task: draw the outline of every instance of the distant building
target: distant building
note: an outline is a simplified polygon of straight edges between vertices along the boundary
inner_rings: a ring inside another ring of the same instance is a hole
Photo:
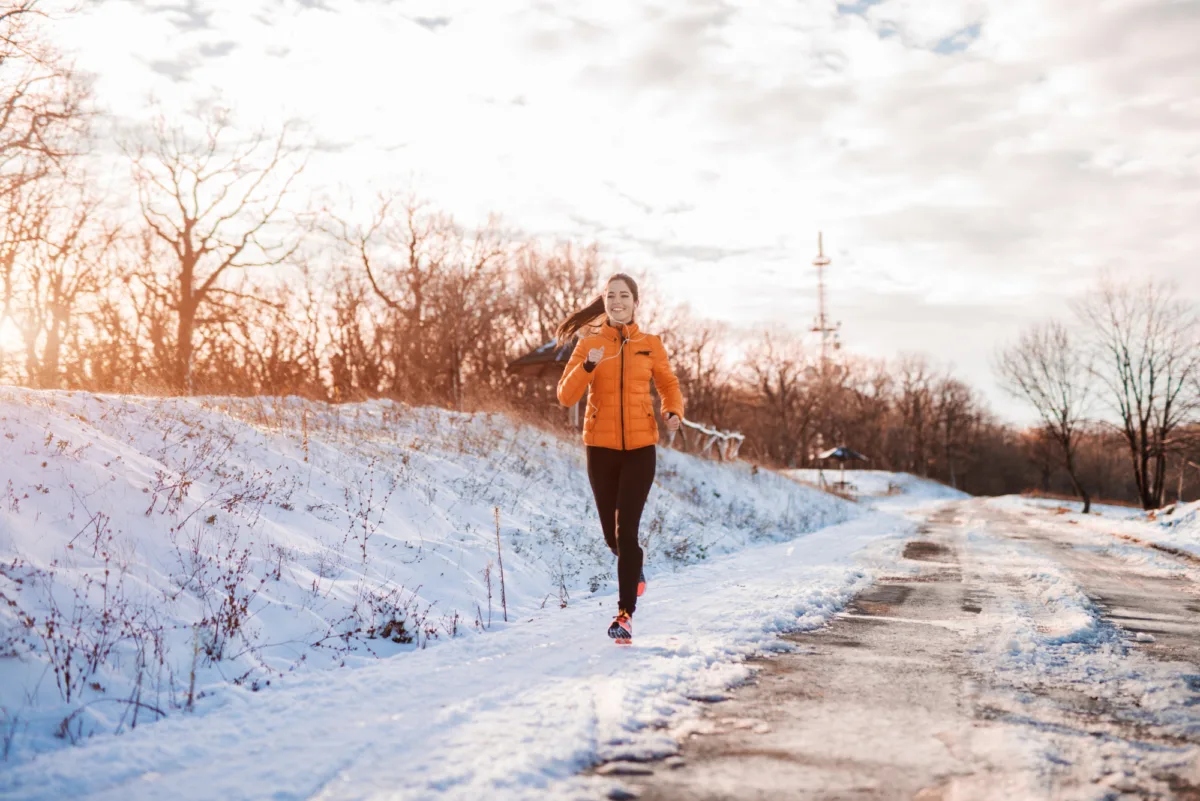
[[[552,340],[532,351],[509,363],[508,368],[509,372],[517,372],[526,374],[532,377],[553,377],[556,382],[564,370],[578,339],[574,337],[567,342],[560,346],[556,340]]]
[[[550,341],[509,363],[508,368],[509,373],[518,373],[530,379],[543,379],[556,384],[560,379],[577,342],[576,336],[560,345],[555,339]],[[586,404],[586,395],[570,409],[570,424],[576,428],[581,428]]]

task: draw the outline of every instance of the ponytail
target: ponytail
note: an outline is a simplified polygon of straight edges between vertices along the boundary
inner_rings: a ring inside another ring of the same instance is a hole
[[[604,295],[597,295],[588,305],[572,314],[559,325],[556,334],[556,341],[562,345],[573,337],[583,328],[605,313],[604,300]]]

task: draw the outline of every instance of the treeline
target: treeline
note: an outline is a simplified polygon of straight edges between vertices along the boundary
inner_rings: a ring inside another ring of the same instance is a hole
[[[1027,401],[1041,419],[1038,435],[1044,483],[1056,470],[1064,475],[1087,509],[1092,496],[1132,498],[1145,509],[1158,509],[1168,501],[1188,497],[1185,491],[1189,476],[1200,485],[1200,309],[1179,294],[1176,286],[1149,278],[1123,281],[1104,276],[1093,289],[1072,305],[1066,318],[1035,323],[998,355],[996,374],[1012,394]],[[1124,476],[1114,487],[1113,461],[1124,461]]]
[[[842,354],[823,363],[818,349],[787,333],[766,333],[733,339],[722,325],[685,319],[670,326],[670,348],[688,402],[689,416],[748,435],[741,454],[773,466],[808,467],[819,463],[813,458],[822,451],[843,444],[869,457],[870,463],[849,466],[915,472],[982,495],[1016,491],[1025,486],[1018,443],[1012,431],[996,419],[978,393],[948,371],[938,368],[922,356],[909,355],[890,362]],[[745,354],[735,368],[727,352],[737,346]]]
[[[0,4],[0,381],[33,387],[144,394],[297,395],[339,403],[380,397],[461,409],[502,408],[565,424],[566,414],[554,404],[552,383],[508,371],[509,361],[549,341],[558,322],[593,296],[615,264],[605,262],[595,244],[527,242],[492,221],[473,230],[403,192],[344,202],[308,200],[302,188],[308,143],[299,128],[246,135],[219,109],[156,123],[118,137],[129,192],[106,193],[92,166],[101,128],[109,127],[77,74],[42,41],[35,1]],[[689,401],[689,418],[748,436],[741,454],[772,466],[810,466],[821,449],[845,444],[870,456],[870,467],[910,471],[978,493],[1006,493],[1037,486],[1053,492],[1081,484],[1108,498],[1140,498],[1138,486],[1115,469],[1114,433],[1089,418],[1073,419],[1068,469],[1053,425],[1021,432],[997,420],[975,390],[922,357],[909,355],[887,363],[841,355],[825,364],[799,337],[782,332],[741,333],[651,300],[639,318],[664,335]],[[1183,455],[1175,434],[1153,446],[1151,468],[1163,456]]]

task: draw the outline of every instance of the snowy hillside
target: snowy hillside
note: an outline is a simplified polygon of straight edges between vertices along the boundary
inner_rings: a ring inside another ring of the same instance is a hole
[[[781,471],[785,475],[805,484],[820,487],[823,473],[824,482],[838,491],[860,500],[869,500],[872,505],[903,506],[916,505],[932,501],[967,499],[967,494],[930,479],[925,479],[911,474],[877,470],[845,470],[844,475],[845,487],[837,486],[843,479],[843,473],[836,469],[819,470],[813,469],[794,469]]]
[[[149,399],[3,389],[0,395],[0,744],[10,765],[91,736],[132,729],[193,706],[199,713],[219,709],[298,674],[375,664],[379,658],[496,635],[532,616],[579,614],[581,607],[612,613],[616,568],[594,518],[581,445],[495,415],[468,415],[382,402],[333,407],[295,400]],[[725,466],[660,449],[658,478],[642,520],[649,581],[659,588],[676,571],[757,545],[783,541],[861,515],[856,506],[747,465]],[[862,574],[843,564],[826,584],[841,598],[861,582]],[[591,611],[585,625],[602,632],[603,616]],[[889,534],[884,525],[862,542]]]

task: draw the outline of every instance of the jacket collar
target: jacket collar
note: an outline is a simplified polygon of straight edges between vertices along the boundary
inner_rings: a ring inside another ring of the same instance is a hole
[[[607,317],[601,327],[600,334],[604,337],[615,342],[620,342],[623,334],[625,339],[632,339],[639,333],[639,329],[636,323],[614,325],[610,323]]]

